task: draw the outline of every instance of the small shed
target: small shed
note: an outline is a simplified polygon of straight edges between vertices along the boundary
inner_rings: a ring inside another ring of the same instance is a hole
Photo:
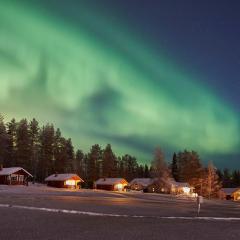
[[[94,183],[94,187],[97,189],[107,190],[110,191],[123,191],[125,187],[126,187],[128,183],[125,179],[121,178],[100,178]]]
[[[135,190],[140,191],[145,189],[152,184],[153,184],[154,180],[155,179],[149,178],[136,178],[132,180],[128,185],[129,186],[131,190]]]
[[[24,169],[20,167],[14,167],[4,168],[0,167],[0,184],[11,185],[24,185],[28,183],[29,178],[31,178],[33,177],[29,172]]]
[[[72,188],[79,189],[82,182],[85,182],[76,174],[71,173],[68,173],[64,174],[53,174],[49,176],[45,179],[45,183],[46,182],[48,186],[59,188]]]

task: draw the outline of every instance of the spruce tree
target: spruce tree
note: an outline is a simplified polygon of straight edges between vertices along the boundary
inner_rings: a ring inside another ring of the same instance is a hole
[[[99,164],[98,164],[101,159],[101,149],[99,145],[97,144],[96,144],[92,146],[90,152],[87,156],[87,185],[90,187],[92,187],[95,180],[96,181],[98,179],[99,175]]]
[[[225,188],[229,188],[233,187],[232,184],[231,177],[231,173],[229,169],[225,168],[223,171],[223,187]]]
[[[128,154],[125,154],[122,158],[124,171],[124,175],[127,180],[130,181],[137,177],[137,170],[138,166],[137,161],[135,157]]]
[[[10,156],[11,156],[9,151],[10,141],[9,135],[7,134],[6,127],[5,125],[3,116],[0,113],[0,164],[6,167],[10,165],[9,159],[10,161]]]
[[[49,175],[53,173],[54,173],[54,129],[53,125],[48,124],[42,128],[40,134],[40,153],[38,165],[38,170],[37,175],[39,180],[42,181]]]
[[[29,125],[30,140],[31,156],[31,166],[30,164],[31,173],[32,173],[34,177],[34,181],[36,178],[37,171],[37,167],[38,161],[40,148],[39,135],[39,126],[38,121],[34,118],[33,118]]]
[[[150,177],[150,173],[149,168],[147,164],[145,164],[144,171],[144,178],[149,178]]]
[[[240,171],[238,170],[234,170],[232,173],[232,186],[235,187],[240,187]]]
[[[177,156],[175,152],[172,159],[171,169],[172,177],[176,180],[174,181],[179,181],[179,174],[178,167]]]
[[[78,149],[76,152],[75,157],[75,165],[77,174],[82,178],[86,177],[85,176],[85,172],[84,169],[85,171],[84,157],[84,153],[82,151]]]
[[[65,145],[66,151],[65,168],[65,172],[69,173],[73,172],[74,166],[74,147],[73,147],[71,139],[70,138],[66,140]]]
[[[177,157],[179,172],[179,180],[182,182],[187,182],[191,185],[192,184],[194,185],[196,180],[200,178],[201,177],[202,167],[200,159],[198,154],[194,151],[189,152],[189,151],[186,150],[183,152],[178,153]]]
[[[140,178],[144,178],[144,166],[142,165],[138,165],[137,168],[137,177]]]
[[[54,153],[54,172],[57,173],[63,173],[64,171],[64,156],[62,156],[63,154],[64,143],[63,139],[61,135],[61,132],[59,128],[58,127],[54,135],[53,151]]]
[[[26,119],[22,119],[18,124],[16,131],[16,165],[22,167],[28,171],[32,172],[31,171],[32,169],[31,168],[31,144],[30,133],[28,123]]]
[[[102,160],[102,176],[105,177],[116,177],[117,175],[117,162],[116,157],[113,152],[110,144],[109,143],[103,151]]]
[[[8,166],[11,167],[15,166],[16,164],[16,154],[17,136],[17,123],[15,119],[14,118],[9,122],[7,124],[7,131],[9,138],[9,149],[10,157]]]

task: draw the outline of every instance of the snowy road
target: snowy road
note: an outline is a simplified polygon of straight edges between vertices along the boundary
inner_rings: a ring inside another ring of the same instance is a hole
[[[77,191],[61,190],[43,187],[10,187],[0,186],[0,239],[93,239],[206,239],[240,239],[240,203],[236,203],[225,201],[207,201],[203,204],[200,218],[196,218],[196,204],[193,200],[179,199],[167,195],[132,193],[115,193],[100,191],[83,190]]]

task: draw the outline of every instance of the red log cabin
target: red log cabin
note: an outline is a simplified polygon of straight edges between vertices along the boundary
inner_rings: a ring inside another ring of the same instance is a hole
[[[97,189],[112,191],[124,191],[124,190],[128,183],[125,179],[121,178],[100,178],[94,183],[94,187]]]
[[[28,180],[33,177],[31,174],[24,169],[20,167],[18,167],[2,168],[0,165],[0,184],[9,185],[22,185],[27,184]]]
[[[84,182],[77,174],[67,173],[65,174],[55,174],[51,175],[45,179],[45,183],[46,182],[48,186],[59,188],[72,188],[79,189],[82,182]]]

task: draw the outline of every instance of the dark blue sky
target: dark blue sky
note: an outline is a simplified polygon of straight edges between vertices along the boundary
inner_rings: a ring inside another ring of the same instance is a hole
[[[188,72],[190,71],[194,74],[199,74],[204,76],[204,80],[208,82],[215,90],[238,111],[240,106],[240,97],[239,93],[240,89],[239,73],[240,63],[240,50],[239,46],[240,38],[240,1],[211,1],[171,0],[140,0],[122,1],[112,0],[88,1],[89,9],[96,9],[109,17],[113,24],[117,23],[126,23],[130,31],[137,30],[139,37],[151,42],[155,49],[178,62],[182,62],[182,67],[186,67]],[[48,8],[52,5],[52,10],[57,11],[71,19],[76,21],[76,14],[71,15],[73,9],[77,10],[78,1],[73,0],[67,1],[63,0],[61,1],[51,0],[46,3]]]
[[[111,5],[129,24],[133,28],[138,29],[140,35],[144,38],[150,39],[156,47],[165,52],[171,57],[178,61],[183,62],[183,65],[188,66],[188,71],[190,70],[194,73],[198,73],[205,76],[206,81],[222,94],[224,98],[230,101],[233,106],[239,111],[240,107],[240,82],[239,78],[240,60],[240,49],[239,45],[240,41],[240,1],[177,1],[162,1],[144,0],[140,1],[134,0],[132,1],[106,1],[106,6]]]

